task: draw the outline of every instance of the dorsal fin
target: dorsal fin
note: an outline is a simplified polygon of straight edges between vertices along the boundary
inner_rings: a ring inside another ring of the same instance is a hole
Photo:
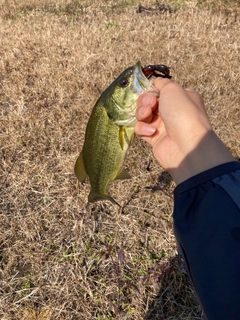
[[[75,174],[80,182],[82,183],[86,180],[87,176],[87,175],[84,164],[83,156],[83,152],[82,150],[78,157],[75,164],[74,170]]]

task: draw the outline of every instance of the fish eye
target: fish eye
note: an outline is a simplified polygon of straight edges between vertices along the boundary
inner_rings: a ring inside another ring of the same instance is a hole
[[[128,85],[128,80],[126,78],[122,78],[124,79],[121,79],[120,84],[121,87],[127,87]]]

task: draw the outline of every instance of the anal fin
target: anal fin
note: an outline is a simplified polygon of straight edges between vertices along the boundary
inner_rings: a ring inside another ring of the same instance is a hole
[[[130,175],[125,168],[122,167],[121,169],[114,180],[119,179],[131,179],[131,176]]]

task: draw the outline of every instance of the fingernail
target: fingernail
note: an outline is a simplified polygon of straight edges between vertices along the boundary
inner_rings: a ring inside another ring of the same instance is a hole
[[[157,128],[155,128],[150,125],[145,124],[145,125],[142,126],[142,132],[146,134],[151,134],[155,133],[156,129]]]
[[[142,98],[142,104],[145,106],[151,105],[154,101],[155,97],[153,95],[149,94],[145,94]]]

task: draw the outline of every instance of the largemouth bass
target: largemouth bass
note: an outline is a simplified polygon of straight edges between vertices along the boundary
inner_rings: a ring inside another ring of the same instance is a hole
[[[123,71],[102,94],[96,103],[93,109],[87,125],[84,145],[75,165],[75,173],[79,181],[83,183],[88,175],[91,186],[91,190],[87,201],[92,202],[100,200],[108,200],[115,204],[119,205],[111,196],[108,191],[108,187],[110,182],[116,179],[127,179],[131,178],[129,174],[123,167],[124,160],[128,149],[134,139],[134,126],[136,122],[135,113],[137,107],[136,102],[139,95],[146,91],[152,91],[154,95],[159,95],[152,83],[152,79],[148,79],[143,72],[140,61],[134,66],[130,67]]]

